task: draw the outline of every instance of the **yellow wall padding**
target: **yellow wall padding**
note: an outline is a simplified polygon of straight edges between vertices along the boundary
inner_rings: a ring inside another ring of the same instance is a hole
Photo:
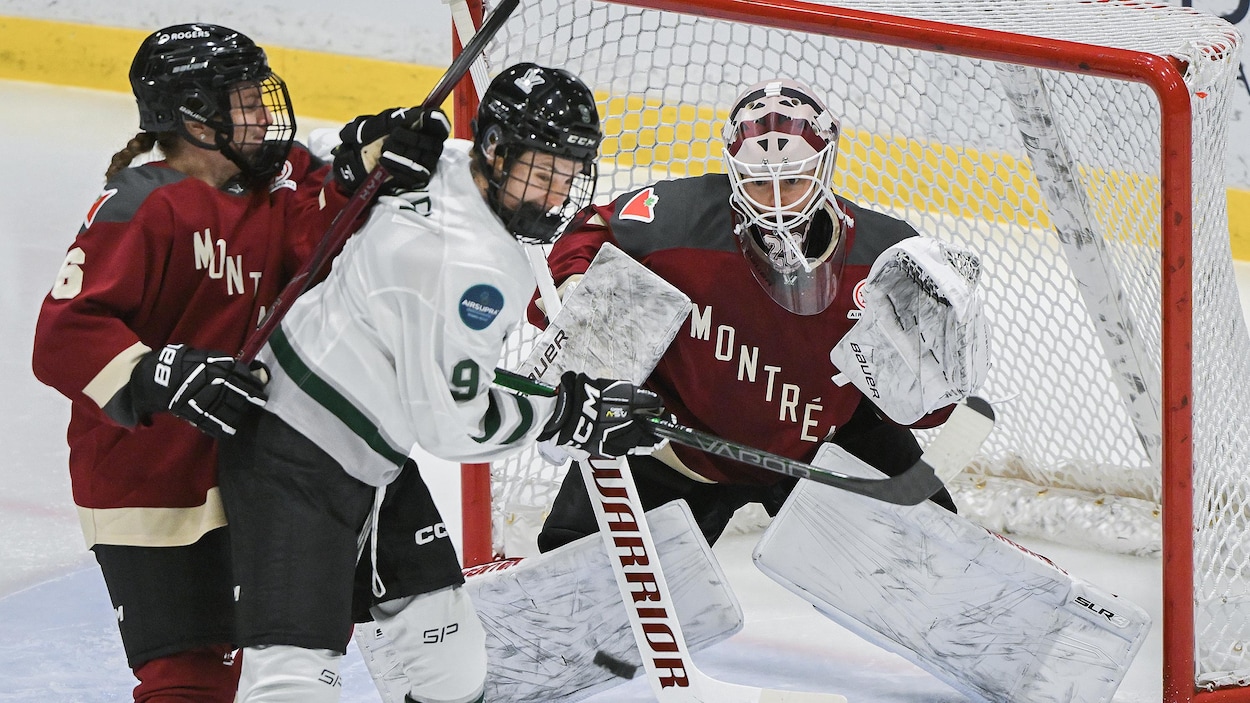
[[[0,16],[0,78],[130,93],[127,75],[134,53],[149,31]],[[346,121],[360,114],[377,112],[385,107],[416,104],[422,101],[445,70],[441,68],[269,46],[265,46],[273,70],[286,81],[298,116]]]
[[[130,93],[127,75],[135,50],[150,31],[0,16],[0,78]],[[285,48],[266,45],[272,69],[287,82],[297,116],[343,121],[387,107],[418,104],[443,74],[444,68]],[[705,109],[683,108],[691,114],[660,110],[642,117],[622,117],[623,109],[638,105],[608,105],[604,115],[608,134],[620,134],[604,141],[604,157],[631,151],[632,166],[652,166],[674,160],[681,166],[671,175],[693,175],[721,168],[715,140],[707,153],[688,153],[688,149],[670,146],[671,139],[688,137],[680,131],[695,130],[701,136],[713,135],[723,117]],[[1235,258],[1250,261],[1250,191],[1228,190],[1230,244]],[[893,195],[872,188],[871,173],[840,173],[839,187],[850,188],[852,196],[868,197],[873,202],[893,200]],[[1018,210],[1028,203],[1000,202],[1002,194],[982,190],[971,194],[976,207],[1019,216],[1033,216]],[[949,153],[933,163],[978,165],[976,155],[964,154],[952,161]],[[852,148],[867,147],[898,151],[899,144],[852,144]],[[954,214],[970,214],[953,205]]]

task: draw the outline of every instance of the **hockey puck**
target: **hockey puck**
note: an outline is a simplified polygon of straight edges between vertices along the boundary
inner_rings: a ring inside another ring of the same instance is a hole
[[[594,664],[599,665],[616,676],[625,679],[632,679],[636,673],[637,665],[631,664],[616,657],[602,650],[598,650],[594,656],[593,660]]]

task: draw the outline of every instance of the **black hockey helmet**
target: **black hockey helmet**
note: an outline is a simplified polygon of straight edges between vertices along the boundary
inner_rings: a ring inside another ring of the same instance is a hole
[[[251,179],[266,180],[278,171],[293,142],[296,125],[285,83],[270,68],[264,50],[240,32],[214,24],[196,23],[171,26],[154,32],[143,41],[134,57],[129,76],[140,114],[140,129],[150,132],[176,131],[196,146],[221,150]],[[216,135],[211,145],[190,138],[185,126],[187,120],[203,123],[213,129]],[[231,107],[242,108],[237,125],[231,115]],[[263,126],[264,136],[258,134]]]
[[[590,204],[597,176],[596,161],[602,133],[593,93],[584,83],[568,71],[520,62],[504,70],[491,83],[482,97],[473,127],[476,161],[490,183],[488,198],[491,206],[515,237],[526,243],[549,243],[557,237],[561,229],[578,210]],[[547,208],[527,203],[515,208],[500,200],[505,184],[517,161],[528,151],[576,161],[574,181],[563,206]]]

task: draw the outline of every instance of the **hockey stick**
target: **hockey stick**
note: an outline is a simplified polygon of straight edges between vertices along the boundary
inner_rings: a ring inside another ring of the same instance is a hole
[[[734,684],[712,678],[698,669],[691,658],[658,557],[657,551],[627,462],[623,459],[592,458],[578,462],[599,526],[651,688],[659,703],[846,703],[846,698],[835,694],[786,691]]]
[[[915,506],[945,487],[934,468],[924,456],[909,468],[895,476],[883,478],[865,478],[843,474],[718,437],[659,418],[647,418],[656,434],[671,441],[789,476],[810,480],[893,504]],[[503,369],[495,369],[495,383],[505,389],[516,393],[549,397],[557,393],[555,388]],[[956,406],[955,413],[973,415],[993,419],[993,411],[988,402],[980,398],[972,397]]]
[[[264,319],[249,336],[239,354],[240,361],[247,363],[252,361],[281,321],[293,303],[316,279],[329,261],[331,252],[338,251],[355,230],[357,221],[376,197],[383,183],[391,175],[380,163],[373,168],[348,202],[332,221],[327,231],[310,257],[277,296]],[[438,107],[451,93],[457,83],[469,70],[491,40],[517,7],[519,0],[501,0],[484,21],[481,28],[466,44],[422,103],[421,112]]]

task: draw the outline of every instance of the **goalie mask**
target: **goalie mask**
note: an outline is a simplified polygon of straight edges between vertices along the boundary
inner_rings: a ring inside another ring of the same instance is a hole
[[[849,219],[841,210],[831,189],[840,125],[823,104],[805,87],[791,80],[774,80],[749,87],[737,100],[724,127],[725,159],[731,183],[731,204],[735,213],[735,235],[757,281],[780,306],[799,315],[818,314],[827,308],[836,295],[845,254],[843,231]]]
[[[172,26],[157,31],[145,39],[134,57],[129,76],[140,114],[140,129],[151,133],[176,132],[196,147],[218,150],[239,167],[245,180],[254,185],[265,183],[276,174],[287,157],[297,129],[286,85],[269,67],[265,52],[244,34],[217,25],[198,23]],[[187,131],[186,121],[199,122],[213,129],[213,141],[196,139]]]
[[[596,159],[602,134],[594,98],[588,87],[569,72],[522,62],[506,69],[494,79],[483,95],[473,127],[475,141],[474,156],[476,168],[488,179],[487,201],[512,235],[524,243],[545,244],[555,240],[572,217],[592,201],[597,174]]]

